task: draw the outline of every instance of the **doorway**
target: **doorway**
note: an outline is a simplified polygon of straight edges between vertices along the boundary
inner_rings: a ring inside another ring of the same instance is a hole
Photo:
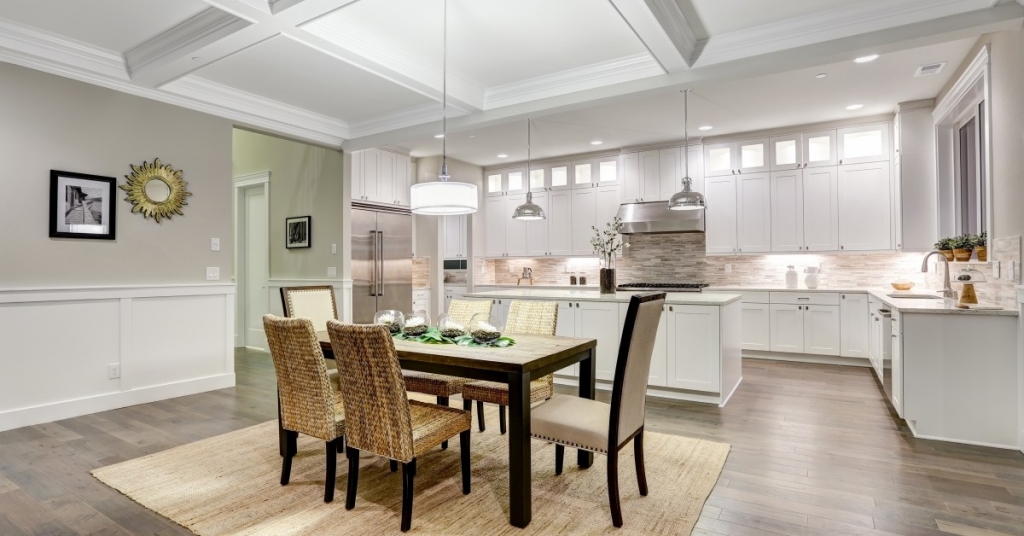
[[[267,343],[262,321],[263,315],[270,312],[268,287],[269,271],[269,190],[270,172],[257,173],[234,178],[235,195],[236,293],[236,346],[267,350]]]

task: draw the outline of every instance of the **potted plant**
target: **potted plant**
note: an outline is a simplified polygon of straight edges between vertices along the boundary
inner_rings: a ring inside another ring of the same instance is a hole
[[[947,261],[951,262],[955,260],[952,244],[953,238],[943,238],[936,242],[934,246],[936,250],[940,251],[943,254]]]
[[[979,262],[987,262],[987,232],[982,232],[982,233],[974,237],[974,248]]]
[[[956,262],[969,262],[973,253],[974,239],[970,234],[963,234],[952,239],[951,244],[953,248],[954,257]]]
[[[611,294],[616,292],[616,285],[615,260],[616,255],[623,247],[620,232],[624,226],[620,218],[615,217],[612,222],[607,223],[604,231],[592,226],[595,234],[591,241],[594,252],[598,255],[601,262],[599,275],[601,294]]]

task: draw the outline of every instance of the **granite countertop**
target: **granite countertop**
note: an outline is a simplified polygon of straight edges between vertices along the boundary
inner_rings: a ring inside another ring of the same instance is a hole
[[[580,289],[574,289],[554,288],[550,289],[532,288],[523,288],[511,290],[478,291],[466,296],[468,297],[485,298],[575,300],[582,301],[616,302],[625,303],[637,292],[618,292],[614,294],[601,294],[598,290]],[[723,293],[708,294],[700,293],[667,293],[666,303],[678,305],[707,305],[718,306],[740,301],[742,295]]]
[[[942,299],[904,299],[887,296],[895,291],[889,289],[857,287],[843,287],[808,289],[804,288],[790,289],[782,287],[758,286],[717,286],[705,288],[705,292],[789,292],[812,293],[867,293],[891,307],[897,309],[902,313],[948,314],[1011,316],[1018,316],[1019,312],[1014,309],[1001,308],[997,309],[961,309],[947,303]],[[915,288],[911,293],[916,294],[929,294],[940,295],[936,291]]]

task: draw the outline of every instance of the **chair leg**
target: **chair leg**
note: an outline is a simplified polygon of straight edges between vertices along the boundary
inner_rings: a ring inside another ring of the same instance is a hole
[[[640,432],[634,439],[634,453],[639,491],[641,496],[648,496],[648,487],[645,472],[645,467],[643,455],[643,431],[642,428]]]
[[[401,531],[405,532],[411,529],[411,521],[414,491],[414,479],[416,472],[416,458],[409,462],[403,464],[403,498],[401,524]]]
[[[390,471],[393,472],[397,472],[398,470],[398,462],[394,460],[389,460]]]
[[[470,461],[471,457],[470,446],[470,429],[460,433],[460,443],[461,465],[462,481],[463,493],[468,495],[471,490],[471,472]]]
[[[285,430],[284,446],[285,450],[283,456],[281,480],[281,485],[286,485],[289,483],[292,460],[296,452],[297,438],[298,433],[297,432]]]
[[[503,405],[499,405],[499,424],[500,434],[504,435],[507,431],[506,418],[506,407]]]
[[[449,397],[437,396],[437,404],[445,407],[449,406]],[[441,449],[445,451],[448,447],[448,441],[441,442]]]
[[[336,446],[336,452],[340,454],[344,454],[345,452],[345,443],[344,436],[342,436],[337,439]]]
[[[481,432],[485,431],[485,427],[484,406],[483,402],[478,400],[477,403],[477,409],[478,417],[479,431]]]
[[[358,484],[359,460],[359,450],[349,446],[346,451],[349,462],[347,490],[346,497],[346,510],[352,510],[355,506]]]
[[[608,491],[613,525],[617,528],[622,527],[623,523],[622,519],[618,481],[618,453],[613,451],[608,453],[607,468]]]
[[[464,399],[463,402],[463,407],[464,411],[471,412],[472,410],[472,402],[473,401]]]
[[[563,471],[564,452],[565,448],[564,445],[556,444],[555,447],[555,471],[556,475],[561,475]]]
[[[337,455],[340,442],[342,441],[339,437],[334,440],[326,443],[326,468],[324,503],[329,503],[333,501],[335,488]]]

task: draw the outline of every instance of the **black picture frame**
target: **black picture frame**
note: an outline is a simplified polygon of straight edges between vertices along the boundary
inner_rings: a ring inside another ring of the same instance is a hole
[[[296,249],[311,248],[312,216],[302,216],[286,218],[285,241],[285,245],[287,249]]]
[[[56,170],[50,170],[49,238],[66,238],[104,240],[115,240],[117,207],[116,200],[116,178]]]

